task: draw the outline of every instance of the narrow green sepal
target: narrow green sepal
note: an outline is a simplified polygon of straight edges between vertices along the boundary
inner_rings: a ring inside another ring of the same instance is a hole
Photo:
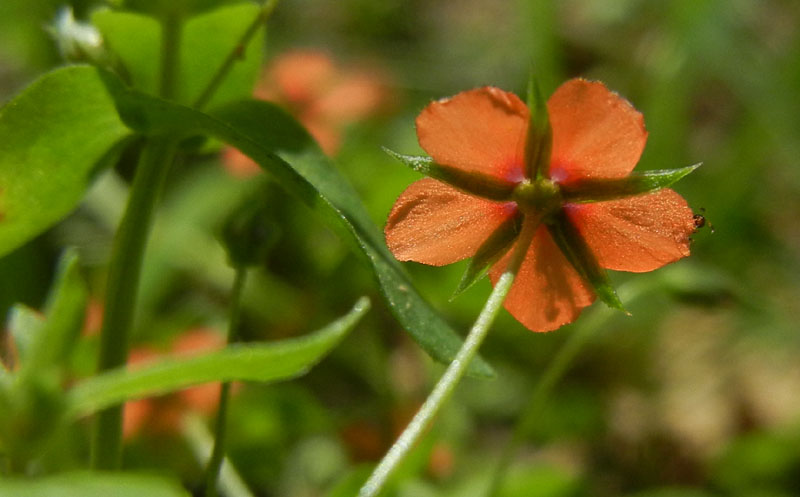
[[[518,237],[521,230],[523,218],[522,213],[518,212],[515,216],[511,217],[500,225],[478,249],[476,253],[472,258],[456,290],[450,298],[451,301],[484,277],[489,267],[504,255]]]
[[[691,166],[676,169],[647,171],[639,173],[632,173],[626,177],[613,179],[588,179],[561,186],[561,192],[566,202],[577,203],[586,203],[613,200],[656,191],[669,186],[686,176],[702,165],[702,162]]]
[[[422,156],[410,156],[397,153],[383,146],[384,151],[410,168],[427,176],[444,182],[467,193],[491,200],[500,201],[511,200],[513,191],[516,185],[485,174],[470,172],[435,163],[430,157]]]
[[[596,258],[577,229],[568,218],[563,209],[553,217],[553,223],[548,225],[549,232],[570,263],[584,280],[590,284],[597,295],[606,305],[630,315],[623,305],[608,277],[606,270],[600,266]]]
[[[548,173],[552,146],[552,132],[545,100],[542,94],[537,81],[531,72],[528,85],[527,103],[529,110],[529,123],[525,146],[525,160],[527,177],[535,179],[547,177]]]

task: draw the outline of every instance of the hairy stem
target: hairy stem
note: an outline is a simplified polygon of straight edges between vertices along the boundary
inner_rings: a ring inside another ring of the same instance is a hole
[[[430,425],[438,412],[451,396],[456,386],[464,374],[470,362],[477,352],[499,311],[512,285],[515,276],[521,265],[540,220],[528,215],[523,224],[523,228],[510,262],[496,284],[486,303],[456,356],[450,364],[418,412],[375,469],[359,492],[359,497],[376,497],[389,478],[412,448],[426,428]]]
[[[222,382],[220,389],[217,418],[215,423],[214,444],[206,471],[205,492],[206,497],[217,497],[217,482],[224,458],[224,449],[228,406],[230,394],[230,382]],[[238,331],[243,289],[246,281],[247,267],[239,266],[236,271],[231,298],[227,344],[238,342]]]

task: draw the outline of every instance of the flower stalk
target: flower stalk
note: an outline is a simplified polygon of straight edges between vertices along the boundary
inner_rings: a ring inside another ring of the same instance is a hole
[[[498,313],[529,248],[532,239],[542,219],[534,216],[528,216],[523,224],[522,232],[514,250],[511,260],[498,281],[459,351],[444,373],[423,405],[400,436],[380,462],[359,492],[358,497],[376,497],[392,474],[410,451],[428,426],[432,423],[436,415],[451,396],[486,336]]]

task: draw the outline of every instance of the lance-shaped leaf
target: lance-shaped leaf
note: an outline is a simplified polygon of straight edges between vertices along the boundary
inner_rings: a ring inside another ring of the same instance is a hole
[[[699,163],[694,165],[682,168],[667,170],[659,170],[640,172],[634,172],[623,178],[595,179],[584,179],[562,185],[561,191],[566,202],[577,203],[585,203],[612,200],[652,192],[670,186],[702,165]]]
[[[553,239],[571,264],[582,278],[591,285],[594,291],[603,302],[610,307],[627,313],[608,277],[606,270],[600,266],[591,249],[568,218],[562,209],[555,217],[552,223],[547,224],[549,231]]]
[[[414,170],[432,178],[445,182],[467,193],[492,200],[501,201],[510,200],[516,185],[491,176],[475,172],[467,171],[435,163],[430,157],[422,156],[410,156],[397,153],[384,147],[384,151],[404,164]]]
[[[88,291],[79,271],[77,251],[69,249],[62,254],[56,279],[45,309],[45,322],[36,327],[28,318],[26,329],[17,329],[12,332],[22,343],[28,342],[29,345],[23,348],[24,354],[20,356],[21,372],[25,374],[35,374],[46,368],[57,366],[65,361],[81,330],[85,313]],[[34,336],[26,337],[19,336],[24,331],[33,332]]]
[[[303,128],[283,110],[268,102],[249,100],[229,103],[208,114],[124,88],[115,76],[101,72],[117,102],[120,114],[128,125],[145,134],[175,133],[184,135],[199,134],[209,135],[237,148],[256,162],[286,189],[326,217],[331,228],[343,233],[346,239],[354,240],[371,265],[390,308],[398,320],[424,350],[436,360],[446,363],[454,358],[462,343],[461,338],[417,292],[399,264],[385,246],[382,234],[373,222],[352,186],[344,179]],[[478,356],[470,365],[469,374],[491,378],[495,373],[486,362]]]
[[[94,69],[75,66],[49,72],[0,109],[0,256],[4,255],[50,227],[74,209],[83,196],[92,176],[93,171],[130,132],[120,120],[114,105]]]
[[[531,71],[528,88],[527,102],[530,114],[525,146],[525,160],[527,177],[535,179],[546,177],[548,173],[552,148],[552,130],[549,120],[549,116],[546,102],[536,79]]]
[[[517,238],[521,229],[523,217],[522,212],[518,213],[501,224],[478,249],[472,258],[455,292],[449,299],[452,300],[469,288],[484,276],[489,267],[503,256]]]
[[[361,298],[350,312],[322,329],[306,336],[269,343],[231,345],[222,350],[188,358],[174,358],[146,366],[141,369],[130,371],[118,369],[85,380],[75,386],[68,395],[70,417],[86,415],[131,399],[163,394],[198,384],[219,381],[245,381],[274,382],[293,378],[305,373],[335,347],[366,313],[370,306],[368,298]]]

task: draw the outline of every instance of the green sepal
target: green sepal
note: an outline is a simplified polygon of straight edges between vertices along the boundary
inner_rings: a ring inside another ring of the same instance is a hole
[[[587,179],[568,184],[561,185],[561,191],[565,201],[572,203],[586,203],[613,200],[656,191],[669,186],[686,176],[702,165],[702,162],[691,166],[676,169],[647,171],[639,173],[632,173],[626,177],[611,179]]]
[[[529,110],[529,122],[525,145],[525,160],[527,177],[535,179],[547,177],[552,149],[552,130],[549,120],[549,116],[545,100],[542,94],[537,81],[531,72],[528,85],[527,103]]]
[[[461,294],[484,276],[488,268],[503,256],[519,235],[524,215],[519,212],[501,224],[478,249],[476,253],[472,258],[456,290],[450,298],[451,301]]]
[[[554,240],[568,260],[582,278],[591,285],[597,296],[608,306],[630,315],[625,309],[608,277],[606,270],[600,266],[596,258],[577,229],[568,218],[563,208],[552,218],[552,222],[548,224],[548,229]]]
[[[442,181],[469,194],[497,201],[511,200],[514,189],[516,185],[485,174],[465,171],[436,163],[430,157],[422,156],[410,156],[397,153],[383,146],[384,151],[404,164],[414,170],[432,178]]]

